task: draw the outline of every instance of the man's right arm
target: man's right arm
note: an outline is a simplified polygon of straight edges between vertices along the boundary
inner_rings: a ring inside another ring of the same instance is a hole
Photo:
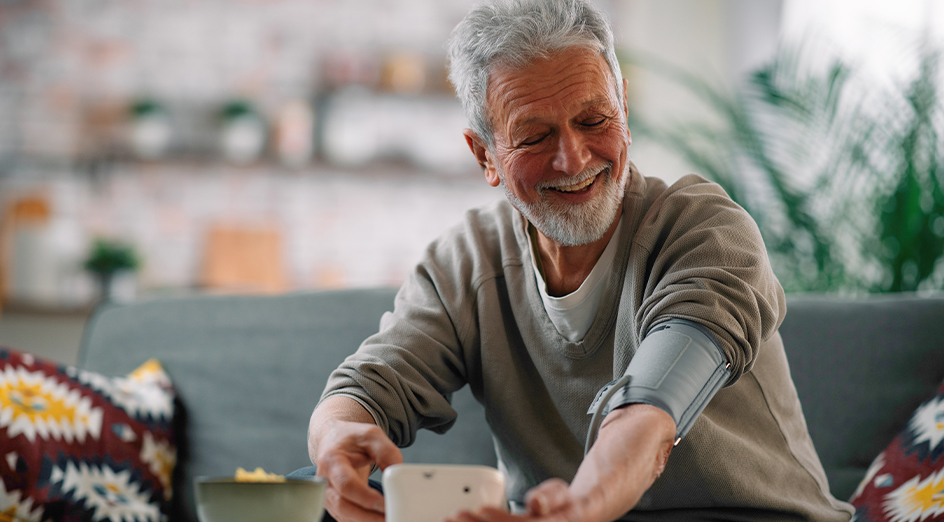
[[[310,421],[308,437],[309,456],[317,468],[317,475],[327,480],[328,484],[325,499],[327,509],[335,519],[344,522],[384,522],[384,500],[381,494],[368,486],[368,478],[374,465],[381,469],[402,462],[402,453],[376,424],[368,411],[357,401],[348,397],[337,395],[324,399],[315,410]]]

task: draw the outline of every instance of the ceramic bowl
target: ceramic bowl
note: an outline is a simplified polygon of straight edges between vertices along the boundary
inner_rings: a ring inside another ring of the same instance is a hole
[[[195,493],[199,522],[320,522],[324,509],[324,498],[326,483],[323,479],[300,480],[288,479],[284,482],[241,482],[231,478],[198,478],[195,482]]]

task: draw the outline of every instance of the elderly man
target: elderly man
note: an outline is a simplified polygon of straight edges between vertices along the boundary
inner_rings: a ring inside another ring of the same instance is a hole
[[[410,444],[419,428],[446,430],[456,417],[446,397],[467,383],[486,410],[514,512],[489,509],[455,514],[456,521],[771,520],[850,520],[851,507],[830,497],[826,479],[808,435],[777,330],[785,312],[783,291],[771,271],[756,224],[715,185],[692,175],[669,187],[659,179],[643,177],[629,160],[626,89],[615,55],[611,33],[603,17],[583,0],[523,0],[476,7],[454,31],[451,44],[451,77],[471,122],[464,135],[489,184],[503,189],[508,201],[468,212],[466,219],[435,242],[398,294],[394,312],[383,317],[381,329],[335,371],[311,420],[308,449],[320,475],[328,479],[327,507],[338,521],[383,521],[383,495],[367,486],[369,471],[401,462],[399,447]]]

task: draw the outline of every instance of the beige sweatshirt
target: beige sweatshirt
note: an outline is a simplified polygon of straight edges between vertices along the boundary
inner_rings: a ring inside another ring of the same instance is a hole
[[[786,312],[783,291],[771,270],[760,234],[752,219],[715,184],[690,175],[670,187],[657,178],[643,178],[633,166],[624,204],[619,245],[597,316],[583,341],[570,342],[559,334],[548,318],[536,286],[525,219],[505,201],[468,212],[466,219],[435,242],[397,295],[395,310],[382,318],[380,332],[370,338],[331,375],[323,397],[342,394],[360,401],[397,445],[410,445],[420,427],[445,432],[456,419],[448,395],[466,384],[485,408],[502,469],[508,477],[509,499],[520,501],[528,489],[552,476],[571,481],[582,459],[583,445],[590,419],[586,412],[598,389],[624,372],[645,332],[660,321],[678,317],[700,323],[715,333],[732,365],[732,381],[713,398],[684,440],[674,449],[664,473],[623,520],[850,520],[852,507],[833,498],[806,427],[777,328]]]

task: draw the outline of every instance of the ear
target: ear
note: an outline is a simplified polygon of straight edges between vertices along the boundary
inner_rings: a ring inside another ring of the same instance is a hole
[[[625,78],[622,79],[623,87],[623,102],[624,114],[627,120],[626,127],[627,135],[629,146],[632,142],[631,134],[628,121],[628,87],[629,89],[628,80]]]
[[[485,143],[475,132],[470,129],[464,129],[463,134],[469,147],[483,171],[487,181],[491,186],[496,187],[500,184],[500,178],[496,164],[491,152]]]

